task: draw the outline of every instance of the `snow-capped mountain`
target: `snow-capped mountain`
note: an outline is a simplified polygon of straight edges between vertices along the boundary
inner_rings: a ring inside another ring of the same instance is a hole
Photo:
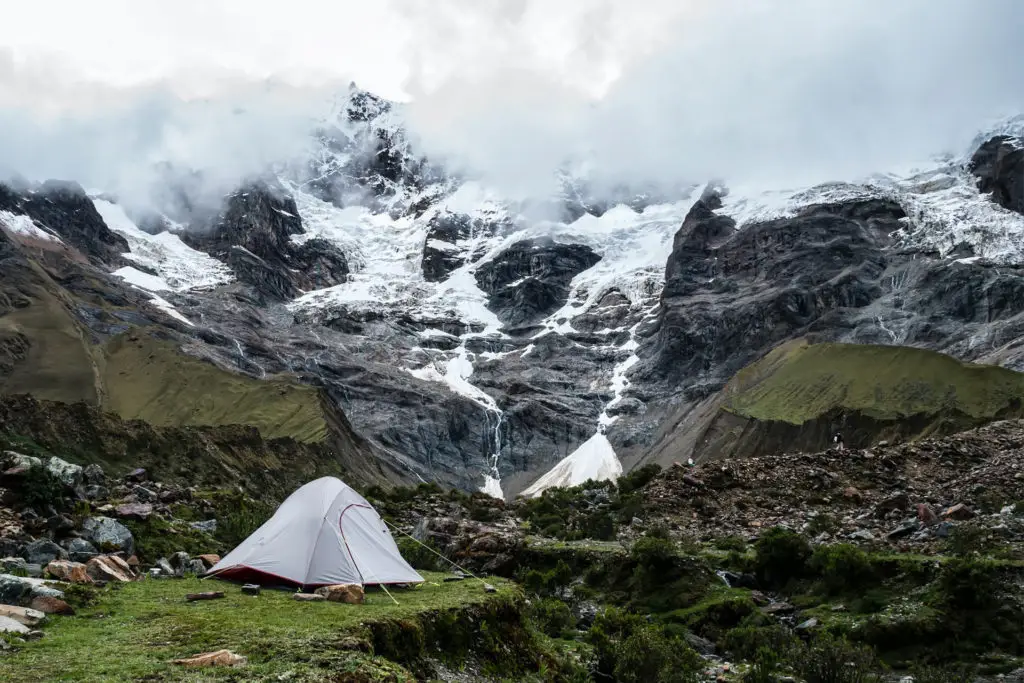
[[[585,178],[564,175],[562,196],[538,199],[548,218],[537,219],[536,207],[508,201],[477,180],[452,175],[419,153],[403,127],[401,108],[353,87],[313,135],[311,158],[236,189],[217,215],[134,215],[110,196],[92,193],[87,199],[106,232],[89,222],[87,258],[148,305],[148,311],[187,352],[259,379],[287,372],[322,388],[399,477],[453,485],[504,497],[597,478],[613,478],[639,462],[680,458],[679,446],[666,447],[737,370],[786,339],[812,334],[824,339],[927,346],[968,359],[1022,366],[1017,344],[1023,329],[1024,168],[1019,147],[1024,121],[1009,121],[958,157],[860,181],[789,190],[693,186],[670,198],[624,188],[611,197],[589,197]],[[0,223],[24,240],[72,240],[66,218],[43,209],[81,201],[45,188],[1,190]]]

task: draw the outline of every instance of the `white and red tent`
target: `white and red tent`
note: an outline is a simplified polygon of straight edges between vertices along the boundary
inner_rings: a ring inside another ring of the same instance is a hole
[[[347,583],[373,585],[424,582],[423,578],[403,559],[389,530],[374,508],[353,489],[335,477],[324,477],[306,484],[290,495],[279,507],[273,516],[211,569],[206,576],[263,584],[282,584],[310,587]]]

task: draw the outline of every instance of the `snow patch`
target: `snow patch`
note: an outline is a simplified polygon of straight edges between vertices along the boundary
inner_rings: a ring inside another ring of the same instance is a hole
[[[112,274],[123,279],[127,282],[140,288],[149,291],[163,291],[172,289],[168,283],[161,278],[141,271],[131,266],[126,266],[116,270]]]
[[[40,227],[28,215],[20,215],[5,211],[0,211],[0,221],[11,231],[16,234],[31,238],[44,240],[59,243],[64,243],[59,237]]]
[[[615,481],[622,473],[622,466],[611,444],[603,432],[599,431],[556,465],[521,494],[532,498],[538,496],[545,490],[552,487],[569,487],[581,484],[588,480],[602,481],[607,480]]]
[[[190,326],[194,326],[194,324],[174,308],[172,304],[159,296],[153,295],[149,302],[152,304],[174,318]]]
[[[189,247],[175,234],[165,231],[153,236],[141,230],[127,215],[122,207],[106,200],[94,198],[92,202],[108,227],[125,238],[128,242],[130,251],[125,257],[156,272],[161,280],[167,285],[166,289],[179,292],[201,287],[210,287],[231,281],[233,277],[231,270],[225,265],[206,254]]]

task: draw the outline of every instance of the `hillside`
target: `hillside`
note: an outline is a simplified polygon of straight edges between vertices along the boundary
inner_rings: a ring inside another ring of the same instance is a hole
[[[867,447],[881,440],[903,440],[949,434],[996,420],[1024,415],[1024,374],[997,366],[964,363],[941,353],[909,347],[827,343],[814,344],[802,338],[781,345],[741,371],[720,392],[680,420],[667,426],[648,460],[663,463],[773,454],[793,450],[818,450],[828,446],[833,435],[840,431],[848,447]]]

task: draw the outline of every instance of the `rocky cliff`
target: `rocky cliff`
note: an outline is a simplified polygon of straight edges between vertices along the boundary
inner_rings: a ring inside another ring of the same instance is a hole
[[[136,417],[182,425],[239,422],[297,439],[313,425],[349,420],[387,476],[511,496],[556,467],[549,483],[570,485],[598,472],[610,476],[639,462],[670,457],[673,426],[699,422],[712,413],[720,392],[737,372],[791,339],[914,347],[944,352],[958,359],[1020,368],[1024,285],[1018,121],[982,136],[962,158],[939,160],[927,170],[785,192],[697,185],[659,194],[639,186],[594,196],[585,178],[565,174],[560,194],[528,204],[509,202],[477,181],[449,173],[417,152],[402,125],[402,108],[353,87],[314,132],[309,161],[243,183],[217,210],[201,212],[188,198],[201,178],[169,173],[167,194],[178,198],[164,215],[140,214],[109,196],[87,195],[73,185],[8,184],[0,195],[4,263],[1,390],[63,401],[85,400]],[[277,408],[221,411],[215,401],[264,387]],[[289,396],[304,395],[308,385],[328,411],[306,402],[288,414]]]

